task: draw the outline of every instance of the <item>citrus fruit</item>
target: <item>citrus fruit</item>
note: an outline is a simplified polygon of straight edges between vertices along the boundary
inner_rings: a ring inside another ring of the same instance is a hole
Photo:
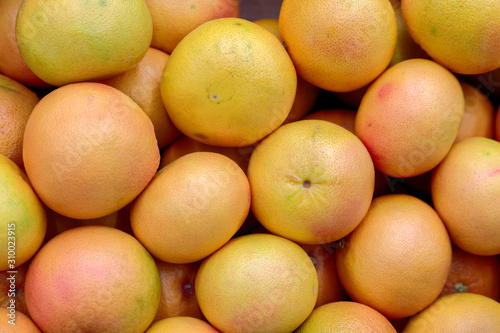
[[[206,322],[200,319],[187,316],[178,316],[161,320],[154,323],[147,329],[145,333],[177,333],[181,332],[200,333],[218,333],[219,331],[212,326]]]
[[[319,95],[319,88],[311,84],[300,76],[297,76],[297,87],[294,102],[290,111],[284,123],[286,123],[298,120],[308,113],[313,107]],[[278,19],[272,18],[268,18],[264,19],[255,20],[254,22],[267,30],[277,37],[282,43],[282,39],[279,33],[279,24]]]
[[[279,15],[279,31],[300,76],[317,87],[332,91],[349,91],[357,89],[369,83],[382,73],[388,65],[395,49],[397,34],[397,26],[394,11],[388,0],[360,1],[285,0],[284,0]]]
[[[0,252],[0,271],[12,270],[26,262],[35,254],[42,244],[46,231],[46,215],[42,204],[31,186],[27,177],[23,171],[13,162],[5,156],[0,154],[0,214],[1,218],[0,243],[4,250]]]
[[[354,231],[345,238],[345,244],[336,250],[337,270],[341,284],[353,300],[370,306],[389,318],[401,318],[413,315],[433,302],[439,295],[445,284],[451,264],[452,252],[450,240],[446,228],[436,212],[425,202],[415,197],[404,194],[390,194],[374,198],[367,215]]]
[[[478,74],[500,68],[500,45],[497,40],[500,32],[500,22],[496,19],[500,14],[500,3],[496,0],[487,0],[479,2],[471,0],[456,1],[452,0],[446,0],[437,2],[433,0],[401,0],[402,11],[408,30],[413,38],[433,59],[456,73],[467,74]]]
[[[281,41],[282,41],[281,34],[280,36],[279,29],[279,22],[277,18],[264,18],[253,21],[253,22],[264,28],[273,34],[277,38]]]
[[[143,332],[152,322],[157,310],[160,299],[160,279],[154,260],[142,245],[132,236],[114,228],[103,226],[83,226],[68,230],[53,238],[43,246],[33,259],[27,273],[25,284],[26,303],[31,317],[43,332]]]
[[[250,145],[260,140],[281,125],[288,115],[294,101],[297,82],[295,68],[287,53],[277,38],[265,29],[254,23],[240,18],[221,18],[204,23],[186,36],[173,51],[164,69],[161,86],[162,98],[168,113],[175,126],[183,133],[193,139],[210,145],[225,146],[243,146]]]
[[[0,142],[0,154],[4,155],[12,160],[21,168],[23,168],[22,150],[23,146],[23,137],[26,124],[29,117],[35,106],[39,100],[38,96],[31,90],[18,82],[4,75],[0,74],[0,117],[1,121]]]
[[[299,120],[308,113],[312,110],[318,98],[319,92],[319,88],[313,85],[299,76],[297,76],[297,88],[295,97],[294,102],[290,111],[288,115],[283,124]]]
[[[464,96],[458,80],[445,68],[431,60],[421,59],[411,59],[399,63],[389,68],[371,84],[361,101],[355,121],[355,132],[370,152],[376,169],[389,176],[401,178],[412,177],[430,170],[442,160],[449,150],[455,139],[464,114]]]
[[[3,332],[17,333],[15,332],[24,333],[43,333],[30,318],[26,315],[21,312],[17,311],[11,312],[11,310],[5,307],[0,307],[0,315],[2,319],[0,322],[0,331]]]
[[[188,263],[203,259],[225,244],[240,228],[248,214],[250,207],[250,187],[247,177],[240,167],[231,159],[221,154],[209,152],[194,152],[178,158],[159,171],[150,183],[134,202],[131,209],[131,224],[135,237],[158,259],[172,263]]]
[[[311,259],[316,269],[318,277],[318,297],[314,308],[316,308],[328,303],[347,300],[347,295],[343,289],[339,281],[336,266],[334,248],[329,246],[329,244],[317,244],[313,245],[309,244],[298,244],[304,249]]]
[[[155,260],[160,275],[161,287],[161,296],[160,303],[154,321],[158,321],[166,318],[184,316],[193,317],[203,319],[203,314],[202,314],[197,301],[195,291],[195,277],[201,262],[190,263],[186,264],[175,264],[169,263],[159,260]]]
[[[160,169],[167,165],[171,162],[180,157],[189,153],[201,151],[218,153],[228,157],[238,164],[238,165],[244,172],[246,174],[250,157],[253,150],[256,144],[242,147],[225,147],[208,145],[192,139],[184,135],[182,135],[166,147],[162,154],[160,164]],[[250,211],[247,217],[238,231],[234,236],[244,234],[249,230],[258,223],[258,222]]]
[[[360,303],[349,301],[341,301],[339,302],[332,302],[315,309],[312,313],[296,332],[299,333],[305,333],[328,332],[332,333],[363,332],[392,333],[397,332],[390,322],[382,314],[370,307]]]
[[[33,0],[24,0],[20,7],[16,21],[15,32],[16,41],[21,55],[30,69],[42,80],[52,85],[61,86],[69,83],[92,80],[115,75],[130,69],[142,59],[150,45],[153,31],[151,16],[144,0],[122,1],[113,0],[85,1],[64,0],[56,2]]]
[[[436,301],[423,311],[412,317],[404,329],[404,333],[431,332],[496,332],[500,326],[500,304],[494,300],[485,296],[471,293],[459,293],[440,297]]]
[[[452,252],[452,261],[450,271],[444,288],[440,295],[445,295],[453,293],[468,292],[480,294],[496,300],[500,298],[500,286],[497,281],[500,281],[500,256],[496,255],[490,256],[485,256],[475,255],[465,251],[453,245]]]
[[[169,55],[159,50],[153,48],[149,48],[145,55],[139,63],[130,70],[107,79],[101,80],[100,82],[111,86],[121,91],[133,99],[150,118],[154,126],[159,148],[161,149],[173,141],[180,133],[175,127],[171,121],[161,99],[161,92],[160,87],[163,70],[168,59]]]
[[[154,175],[159,164],[160,154],[151,121],[141,108],[129,97],[115,88],[99,83],[82,82],[63,86],[46,95],[35,107],[27,123],[24,135],[24,146],[23,155],[26,171],[38,195],[47,206],[58,213],[75,219],[89,219],[101,217],[115,212],[133,200],[146,186]]]
[[[0,272],[0,308],[9,308],[9,313],[11,308],[15,308],[16,316],[20,312],[29,316],[29,313],[26,305],[25,294],[25,279],[28,267],[29,267],[30,261],[28,261],[12,270],[11,269]],[[0,321],[4,322],[5,320]]]
[[[230,158],[239,165],[246,174],[250,157],[254,147],[253,145],[241,147],[231,147],[213,146],[194,140],[187,136],[182,135],[174,141],[162,152],[160,164],[160,169],[176,159],[189,153],[201,151],[218,153],[226,156]]]
[[[324,120],[300,120],[282,126],[263,140],[254,150],[250,159],[247,173],[252,191],[252,210],[259,222],[271,232],[303,244],[321,244],[335,241],[345,236],[358,225],[368,209],[373,195],[374,185],[374,168],[367,150],[356,136],[342,127]]]
[[[392,57],[389,67],[393,65],[402,61],[414,58],[429,58],[425,51],[415,42],[408,31],[404,18],[401,7],[401,0],[390,0],[392,6],[394,10],[397,24],[397,38],[395,50]]]
[[[465,82],[460,82],[464,93],[465,105],[464,116],[456,137],[455,142],[459,142],[466,138],[475,136],[493,138],[495,117],[495,109],[491,100],[482,92],[474,86]]]
[[[356,115],[356,111],[345,109],[325,109],[321,110],[318,110],[311,113],[302,118],[303,120],[312,119],[325,120],[331,122],[340,126],[346,129],[352,133],[354,133],[354,127]],[[379,171],[375,169],[375,178],[374,191],[373,195],[378,196],[384,194],[388,187],[388,182],[385,175]]]
[[[151,46],[164,51],[170,54],[181,40],[190,32],[205,22],[215,19],[225,17],[239,17],[239,1],[235,0],[194,0],[190,1],[176,0],[146,0],[147,5],[151,14],[153,25],[153,34]]]
[[[16,42],[15,29],[16,18],[20,6],[23,0],[6,0],[0,2],[0,72],[22,84],[32,87],[45,87],[49,85],[36,76],[26,64],[20,53]]]
[[[195,288],[200,307],[207,320],[215,327],[223,332],[292,332],[307,318],[314,308],[317,298],[318,278],[313,264],[306,252],[294,242],[272,234],[251,234],[234,238],[202,262],[195,279]]]
[[[454,144],[446,157],[433,172],[431,183],[431,194],[435,209],[439,213],[449,232],[453,243],[467,252],[479,255],[493,255],[500,254],[500,142],[488,138],[472,137]]]

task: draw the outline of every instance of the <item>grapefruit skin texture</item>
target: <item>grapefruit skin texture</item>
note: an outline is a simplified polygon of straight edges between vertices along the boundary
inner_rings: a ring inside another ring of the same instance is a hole
[[[179,0],[146,0],[152,18],[153,26],[153,34],[151,46],[170,54],[185,36],[200,25],[208,21],[224,17],[239,17],[239,0],[193,0],[189,1]]]
[[[149,327],[145,333],[177,333],[181,332],[200,333],[221,333],[219,331],[209,324],[203,320],[197,318],[181,316],[176,317],[170,317],[156,322]]]
[[[374,192],[374,167],[368,152],[359,139],[352,133],[340,126],[324,120],[300,120],[282,126],[259,144],[252,153],[247,172],[252,191],[252,211],[264,227],[273,233],[300,243],[309,244],[322,244],[339,240],[353,230],[361,221],[368,209]]]
[[[277,38],[267,30],[252,22],[238,18],[221,18],[204,23],[186,36],[173,51],[164,69],[161,87],[163,101],[171,120],[180,131],[193,139],[209,145],[232,147],[246,146],[255,143],[273,131],[282,124],[291,110],[295,97],[297,85],[297,78],[294,66],[289,56]]]
[[[492,139],[477,137],[472,137],[456,143],[445,158],[433,172],[431,182],[431,192],[434,205],[447,227],[454,244],[466,251],[478,255],[495,255],[500,254],[500,142]]]
[[[24,60],[21,55],[16,40],[15,29],[17,14],[23,0],[5,0],[0,3],[0,36],[3,36],[0,39],[0,73],[5,75],[22,84],[32,87],[46,88],[51,86],[44,82],[33,73]]]
[[[465,82],[461,82],[465,100],[465,108],[464,117],[458,132],[455,142],[461,141],[467,138],[476,136],[480,137],[493,138],[494,134],[495,116],[496,114],[494,105],[491,99],[477,87]]]
[[[144,0],[124,1],[109,0],[97,1],[81,1],[63,0],[55,2],[51,1],[26,0],[21,4],[16,21],[15,34],[19,50],[28,67],[42,80],[54,86],[62,86],[70,83],[95,80],[116,75],[134,67],[144,56],[148,49],[152,40],[153,28],[151,16]]]
[[[475,1],[471,0],[464,1],[446,0],[439,1],[429,0],[401,0],[401,7],[408,30],[415,41],[437,62],[448,68],[453,72],[461,74],[479,74],[491,71],[500,67],[500,22],[498,18],[500,14],[500,2],[496,0]]]
[[[137,198],[131,208],[131,226],[136,238],[158,259],[177,264],[199,261],[210,255],[230,240],[242,225],[248,215],[251,197],[248,179],[241,168],[230,158],[219,153],[207,152],[194,152],[178,158],[159,171],[143,192]]]
[[[198,271],[195,283],[198,301],[203,314],[213,326],[223,332],[252,332],[259,333],[292,332],[307,318],[314,308],[318,294],[318,279],[315,267],[306,252],[294,242],[272,234],[251,234],[232,239],[220,249],[203,261]]]
[[[39,199],[30,184],[27,176],[13,161],[1,154],[0,155],[0,227],[0,237],[2,237],[2,244],[4,251],[0,252],[0,271],[15,270],[9,265],[13,264],[17,267],[25,263],[34,256],[43,243],[47,228],[47,219],[43,204]],[[12,254],[12,247],[14,247],[14,257]],[[20,281],[20,271],[18,277]],[[4,298],[8,295],[4,293]],[[14,262],[10,260],[14,258]]]
[[[296,332],[301,333],[332,332],[365,332],[388,333],[396,333],[395,329],[389,321],[382,314],[370,307],[361,303],[350,301],[340,301],[338,302],[332,302],[315,309],[305,322],[299,328]]]
[[[162,149],[176,139],[180,133],[175,127],[169,118],[161,98],[161,91],[160,87],[163,70],[166,63],[168,61],[169,55],[159,50],[153,48],[149,48],[145,55],[139,63],[131,69],[113,77],[99,81],[115,88],[121,91],[133,99],[150,118],[155,128],[155,132],[159,148]]]
[[[375,198],[366,216],[356,229],[345,238],[345,244],[336,251],[337,267],[340,281],[346,291],[353,300],[367,305],[375,309],[388,318],[393,319],[408,317],[420,311],[433,302],[440,294],[446,282],[452,259],[451,243],[445,226],[436,212],[427,204],[418,198],[404,194],[390,194]]]
[[[428,332],[496,332],[500,326],[500,303],[492,299],[485,296],[472,293],[457,293],[448,295],[439,298],[425,310],[411,318],[403,331],[409,333]]]
[[[26,124],[33,109],[40,100],[36,94],[30,89],[5,75],[0,74],[0,117],[1,121],[0,142],[0,153],[14,161],[22,170],[24,166],[22,155],[23,145],[23,136]]]
[[[500,286],[498,282],[500,279],[500,256],[497,255],[489,256],[476,255],[469,252],[465,251],[454,245],[452,251],[452,261],[450,271],[444,288],[440,296],[460,292],[469,292],[486,296],[496,300],[500,300]]]
[[[300,76],[314,85],[322,89],[339,92],[353,91],[367,85],[385,70],[391,59],[396,46],[397,34],[397,28],[396,17],[391,3],[387,0],[355,1],[290,0],[284,0],[279,15],[279,32],[295,65]]]
[[[33,259],[27,273],[25,284],[26,300],[29,312],[35,323],[45,332],[143,332],[152,322],[158,307],[161,292],[159,273],[153,258],[139,242],[129,234],[110,227],[102,226],[83,226],[63,232],[46,243]]]
[[[417,176],[433,169],[446,155],[454,142],[464,115],[465,106],[464,95],[459,82],[446,68],[430,60],[422,59],[411,59],[396,64],[387,70],[371,84],[361,101],[355,120],[355,133],[365,145],[370,153],[376,169],[389,176],[403,178]]]
[[[147,185],[154,175],[159,164],[160,156],[152,122],[140,107],[128,96],[116,89],[100,83],[83,82],[71,84],[58,88],[47,95],[36,105],[25,127],[23,155],[26,171],[36,193],[47,206],[58,213],[75,219],[89,219],[101,217],[117,211],[132,201]]]

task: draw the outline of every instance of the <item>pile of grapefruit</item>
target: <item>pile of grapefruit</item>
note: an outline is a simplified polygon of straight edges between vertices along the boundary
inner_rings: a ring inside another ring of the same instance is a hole
[[[248,20],[239,0],[2,0],[0,4],[0,332],[190,332],[500,332],[500,13],[499,0],[342,0],[283,0],[278,16]]]

